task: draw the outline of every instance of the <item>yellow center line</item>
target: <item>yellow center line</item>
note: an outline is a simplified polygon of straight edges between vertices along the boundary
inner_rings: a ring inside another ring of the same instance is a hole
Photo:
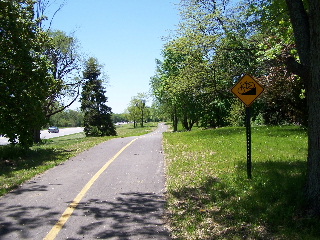
[[[130,142],[125,146],[107,162],[90,180],[84,187],[64,212],[58,221],[53,227],[49,233],[48,233],[44,239],[45,240],[54,240],[58,234],[70,217],[77,206],[84,196],[94,183],[100,176],[109,166],[123,151],[135,141],[139,138],[136,138]]]

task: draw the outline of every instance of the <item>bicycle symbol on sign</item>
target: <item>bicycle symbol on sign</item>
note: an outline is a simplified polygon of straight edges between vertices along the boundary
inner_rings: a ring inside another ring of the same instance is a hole
[[[238,93],[242,95],[256,95],[256,86],[254,82],[250,82],[246,81],[247,82],[242,83],[240,87],[238,89]]]

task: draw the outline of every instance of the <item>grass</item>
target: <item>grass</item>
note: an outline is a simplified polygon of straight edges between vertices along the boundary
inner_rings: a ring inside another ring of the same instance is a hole
[[[166,154],[167,174],[168,220],[174,239],[319,239],[320,233],[320,222],[316,219],[308,218],[304,213],[303,190],[305,181],[307,150],[307,135],[305,130],[295,126],[286,126],[282,127],[252,127],[252,159],[253,167],[251,180],[247,180],[246,165],[246,145],[244,128],[226,128],[206,130],[196,129],[190,132],[164,133],[164,147]]]
[[[0,196],[1,196],[16,188],[24,182],[39,174],[40,174],[49,169],[62,163],[72,157],[100,143],[116,137],[85,137],[84,132],[45,140],[44,139],[43,143],[36,145],[31,148],[26,150],[17,146],[9,146],[11,145],[0,146]],[[142,129],[141,127],[133,128],[133,124],[122,125],[117,128],[118,137],[138,136],[149,132],[157,127],[157,123],[148,123]]]

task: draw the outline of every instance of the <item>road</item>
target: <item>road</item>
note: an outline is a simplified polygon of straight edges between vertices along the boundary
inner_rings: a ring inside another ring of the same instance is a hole
[[[59,129],[59,133],[50,133],[46,130],[42,130],[40,133],[41,139],[47,139],[61,136],[68,135],[76,133],[83,132],[83,128],[81,127],[75,127],[71,128],[63,128]],[[0,145],[4,145],[9,144],[8,139],[9,138],[1,137],[0,138]]]
[[[84,152],[64,163],[29,181],[16,190],[0,198],[0,240],[13,239],[122,239],[171,239],[164,225],[163,214],[165,201],[164,197],[165,187],[164,158],[162,150],[162,134],[167,128],[164,124],[160,124],[157,130],[144,136],[113,139],[98,145]]]

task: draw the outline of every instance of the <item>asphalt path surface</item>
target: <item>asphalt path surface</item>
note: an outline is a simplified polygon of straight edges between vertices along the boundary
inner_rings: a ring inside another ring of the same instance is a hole
[[[160,124],[157,130],[143,136],[138,137],[118,138],[107,141],[84,152],[66,162],[27,182],[18,189],[0,198],[0,239],[4,240],[11,239],[138,239],[170,239],[163,220],[165,200],[164,198],[165,186],[164,159],[162,148],[162,133],[168,129],[166,125]]]
[[[41,139],[47,139],[61,136],[68,135],[76,133],[83,132],[83,127],[75,127],[71,128],[63,128],[59,129],[59,133],[49,133],[48,130],[44,130],[40,131],[40,135]],[[9,144],[8,139],[9,138],[1,137],[0,138],[0,145],[5,145]]]

